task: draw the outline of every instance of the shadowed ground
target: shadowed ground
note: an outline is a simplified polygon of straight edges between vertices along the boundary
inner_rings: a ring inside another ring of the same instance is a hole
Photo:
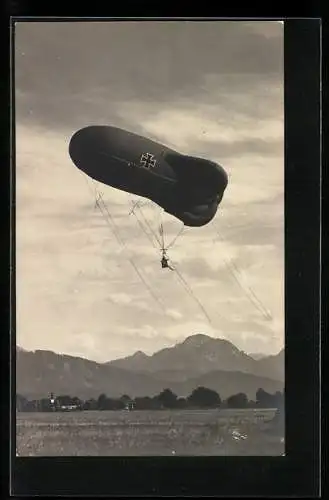
[[[274,432],[269,421],[274,417],[274,410],[239,410],[191,411],[175,411],[92,412],[66,413],[18,413],[17,418],[17,456],[82,456],[183,455],[264,455],[276,456],[284,454],[284,431]]]

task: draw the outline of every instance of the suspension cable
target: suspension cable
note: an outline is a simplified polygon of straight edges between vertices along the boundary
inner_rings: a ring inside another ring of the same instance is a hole
[[[165,248],[165,250],[167,250],[172,247],[177,240],[182,234],[185,229],[185,225],[183,225],[178,233],[174,238]]]
[[[132,213],[135,217],[141,229],[147,237],[151,243],[154,248],[156,249],[159,247],[157,247],[149,233],[146,231],[142,223],[138,217],[134,209],[129,213]]]
[[[177,240],[182,234],[185,229],[185,225],[183,225],[179,231],[168,245],[165,245],[164,236],[164,225],[162,219],[159,225],[159,232],[161,239],[159,239],[150,224],[146,217],[143,213],[141,209],[141,205],[137,201],[134,205],[130,213],[134,213],[137,219],[135,208],[138,207],[141,214],[145,223],[149,229],[152,233],[160,247],[160,249],[165,251],[172,247],[176,242]],[[140,220],[139,223],[143,231],[149,236],[146,231],[142,226]],[[162,213],[161,211],[160,217]]]
[[[96,197],[95,204],[99,209],[107,224],[123,250],[126,249],[126,245],[119,233],[118,228],[103,198],[103,194],[99,192],[94,180],[92,179],[95,189]],[[211,318],[201,302],[195,294],[186,280],[175,266],[173,269],[176,275],[187,292],[198,305],[210,324],[212,324]],[[134,268],[136,273],[154,299],[159,305],[164,312],[166,312],[163,304],[147,282],[136,265],[130,257],[126,257]],[[154,233],[147,220],[141,210],[140,206],[136,203],[131,213],[133,213],[138,221],[142,229],[155,247],[155,245],[149,234],[145,230],[142,223],[139,220],[135,212],[136,205],[137,206],[145,222],[154,235]],[[179,235],[183,232],[184,226],[181,230],[167,248],[173,244],[177,239]],[[83,177],[90,191],[94,194],[84,174]],[[157,237],[157,242],[161,244],[160,240]]]
[[[183,285],[185,289],[193,299],[197,303],[207,319],[210,324],[211,325],[212,325],[212,321],[209,315],[201,302],[198,298],[194,293],[192,289],[186,280],[178,270],[176,266],[173,269],[180,281]]]
[[[94,180],[92,180],[95,187],[95,192],[97,192],[98,196],[95,203],[104,218],[112,233],[115,237],[121,246],[123,250],[126,249],[126,246],[118,231],[118,229],[115,223],[113,218],[108,210],[108,209],[102,196],[98,191],[97,187]],[[136,273],[154,299],[155,299],[159,306],[161,307],[162,311],[166,313],[164,306],[157,295],[154,292],[141,273],[138,269],[136,265],[131,258],[127,256],[128,260],[135,270]],[[86,177],[82,174],[84,179],[87,184],[88,188],[94,196],[94,193],[91,188]],[[102,209],[101,203],[107,214],[108,218],[107,218]],[[109,221],[113,224],[111,225]]]
[[[238,277],[240,275],[242,276],[240,271],[232,260],[229,261],[223,258],[225,264],[235,281],[254,307],[256,307],[261,314],[262,314],[264,318],[269,320],[273,319],[270,311],[266,308],[262,302],[257,296],[251,287],[247,286],[248,289],[251,294],[251,296],[247,291],[245,287],[242,284]],[[217,228],[213,222],[213,226],[220,239],[224,242],[225,241],[218,228]]]
[[[141,208],[141,206],[138,207],[138,208],[141,215],[143,219],[143,220],[149,229],[150,231],[153,235],[158,244],[159,244],[160,248],[162,247],[161,242],[161,241],[156,233],[151,226],[149,222],[145,216]]]
[[[154,292],[151,287],[146,281],[134,262],[129,256],[128,259],[131,264],[134,268],[136,272],[150,293],[160,306],[165,313],[165,309],[163,304],[158,297]],[[102,197],[101,196],[101,200],[108,216],[111,221],[113,226],[115,230],[112,229],[113,233],[117,238],[117,239],[124,249],[126,247],[125,243],[119,234],[118,228],[115,223],[113,218],[108,209]]]
[[[162,221],[159,226],[159,232],[161,239],[161,251],[164,251],[165,246],[164,245],[164,233]]]

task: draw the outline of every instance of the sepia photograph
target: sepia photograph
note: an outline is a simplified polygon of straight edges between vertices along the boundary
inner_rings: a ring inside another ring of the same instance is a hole
[[[128,20],[14,21],[14,154],[15,164],[16,342],[16,457],[93,456],[285,456],[285,423],[284,100],[284,25],[283,21],[217,20]]]

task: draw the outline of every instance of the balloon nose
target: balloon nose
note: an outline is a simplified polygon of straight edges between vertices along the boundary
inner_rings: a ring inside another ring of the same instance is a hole
[[[78,130],[78,131],[74,133],[70,140],[69,147],[69,154],[74,164],[75,163],[77,167],[79,163],[84,152],[84,148],[86,145],[86,143],[84,139],[84,135],[83,130]]]
[[[69,154],[74,164],[79,168],[85,168],[89,163],[94,161],[100,149],[102,139],[102,136],[99,132],[96,127],[88,127],[81,129],[74,133],[70,140],[69,147]]]

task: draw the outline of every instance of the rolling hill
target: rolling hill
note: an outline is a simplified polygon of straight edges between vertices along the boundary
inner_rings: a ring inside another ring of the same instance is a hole
[[[216,390],[222,398],[238,392],[245,392],[249,398],[254,398],[257,389],[261,387],[265,390],[272,393],[283,388],[283,382],[266,377],[244,372],[238,369],[227,370],[215,369],[195,375],[193,370],[188,374],[186,367],[191,367],[192,361],[188,362],[188,357],[185,356],[185,365],[179,364],[179,358],[174,358],[177,371],[171,371],[168,366],[161,372],[141,371],[129,370],[109,363],[105,364],[77,357],[59,354],[49,351],[38,350],[33,352],[18,349],[16,355],[16,392],[30,399],[47,397],[51,391],[57,394],[67,394],[85,399],[99,396],[102,392],[111,397],[118,397],[126,393],[132,397],[149,395],[154,396],[165,388],[170,388],[179,396],[186,396],[195,388],[199,386],[205,386]],[[192,360],[197,363],[194,350],[196,344],[190,340],[184,348],[193,352]],[[139,362],[150,357],[141,353],[133,358],[139,368]],[[200,363],[203,368],[207,366],[204,360]]]

